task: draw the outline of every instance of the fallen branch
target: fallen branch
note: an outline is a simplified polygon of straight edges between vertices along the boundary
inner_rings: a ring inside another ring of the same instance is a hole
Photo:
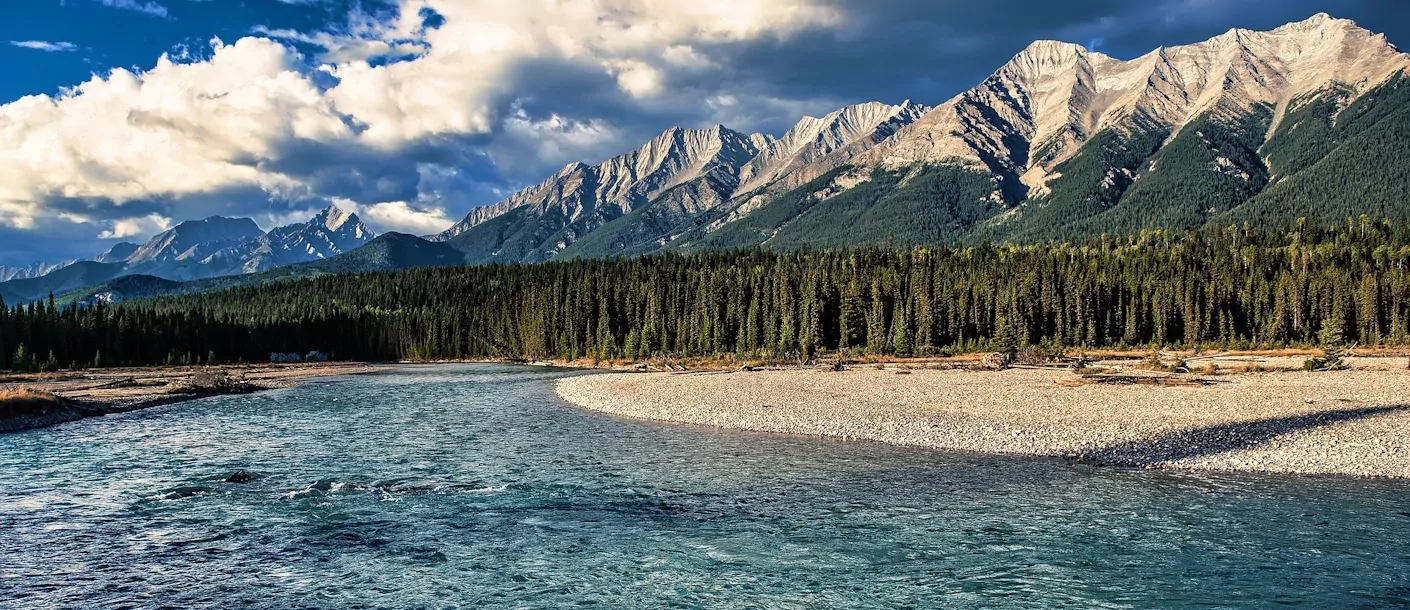
[[[1088,385],[1147,385],[1169,387],[1199,387],[1216,385],[1224,382],[1212,379],[1139,375],[1090,374],[1072,378],[1055,380],[1055,384],[1064,387],[1076,387]]]
[[[88,387],[78,388],[62,390],[61,392],[66,393],[79,392],[100,389],[105,389],[135,383],[135,378],[131,377],[125,378]]]

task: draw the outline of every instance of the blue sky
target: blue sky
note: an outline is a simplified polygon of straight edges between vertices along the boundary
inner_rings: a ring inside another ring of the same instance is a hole
[[[91,0],[7,0],[0,12],[0,40],[68,42],[76,47],[73,51],[45,53],[11,45],[0,46],[0,65],[4,65],[5,76],[0,81],[0,103],[29,94],[50,94],[85,80],[94,72],[105,72],[114,67],[150,68],[158,56],[186,47],[201,52],[213,36],[232,41],[251,34],[257,26],[303,30],[321,29],[331,22],[344,21],[349,10],[347,2],[282,2],[278,0],[130,0],[126,2]]]
[[[7,0],[0,9],[0,153],[0,265],[94,255],[119,240],[140,241],[176,222],[215,214],[251,216],[265,228],[305,216],[330,202],[356,209],[375,229],[428,233],[575,160],[594,162],[625,151],[671,125],[704,126],[718,122],[743,131],[782,132],[804,113],[821,114],[848,103],[869,101],[938,103],[979,81],[1035,38],[1068,40],[1128,59],[1158,46],[1201,41],[1233,27],[1268,29],[1324,11],[1410,45],[1410,9],[1400,0],[1104,0],[983,2],[938,0],[571,0],[550,11],[546,0]]]

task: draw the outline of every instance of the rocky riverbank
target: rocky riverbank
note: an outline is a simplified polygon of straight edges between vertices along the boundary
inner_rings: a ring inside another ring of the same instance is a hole
[[[190,367],[107,369],[91,372],[16,375],[0,378],[0,388],[27,388],[51,393],[58,399],[54,405],[41,411],[12,413],[0,418],[0,433],[43,427],[90,417],[114,414],[176,403],[221,393],[239,393],[291,387],[308,378],[375,372],[383,368],[361,363],[244,365],[224,367]],[[202,379],[214,372],[231,381],[230,387],[204,387],[209,383]]]
[[[942,370],[892,365],[855,367],[839,372],[811,369],[687,373],[604,374],[561,379],[556,388],[562,398],[581,407],[623,416],[754,431],[812,435],[953,450],[1059,457],[1100,464],[1183,469],[1233,470],[1410,478],[1410,374],[1401,358],[1354,358],[1351,370],[1320,372],[1236,372],[1205,376],[1209,385],[1073,384],[1074,372],[1043,369],[1014,369],[1002,371]]]

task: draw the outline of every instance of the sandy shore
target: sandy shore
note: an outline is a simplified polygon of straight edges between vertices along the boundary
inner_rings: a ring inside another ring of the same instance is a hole
[[[63,399],[63,407],[45,415],[0,419],[0,433],[29,429],[91,417],[125,412],[205,397],[210,394],[192,393],[184,390],[188,380],[202,369],[198,367],[174,367],[170,368],[115,368],[73,373],[15,375],[0,379],[0,387],[11,386],[48,390]],[[372,372],[386,368],[362,363],[313,363],[227,366],[212,369],[228,372],[232,377],[246,381],[257,391],[296,386],[302,379]]]
[[[1026,369],[1000,371],[908,370],[894,365],[854,367],[843,372],[806,369],[749,372],[601,374],[559,380],[556,391],[567,401],[586,408],[623,416],[754,431],[813,435],[955,450],[1061,457],[1095,463],[1147,467],[1397,477],[1410,477],[1410,373],[1403,358],[1354,358],[1352,370],[1329,372],[1230,373],[1208,377],[1219,383],[1203,387],[1060,385],[1076,378],[1070,371]]]

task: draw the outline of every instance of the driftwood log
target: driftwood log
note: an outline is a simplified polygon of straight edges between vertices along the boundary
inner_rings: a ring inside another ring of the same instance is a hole
[[[1216,385],[1224,382],[1216,380],[1203,378],[1142,375],[1091,374],[1071,378],[1054,380],[1057,385],[1065,387],[1076,387],[1088,385],[1145,385],[1175,387],[1186,387],[1191,386],[1198,387]]]
[[[62,390],[64,392],[72,393],[100,389],[112,388],[135,383],[135,378],[131,377],[124,378],[91,386]]]

